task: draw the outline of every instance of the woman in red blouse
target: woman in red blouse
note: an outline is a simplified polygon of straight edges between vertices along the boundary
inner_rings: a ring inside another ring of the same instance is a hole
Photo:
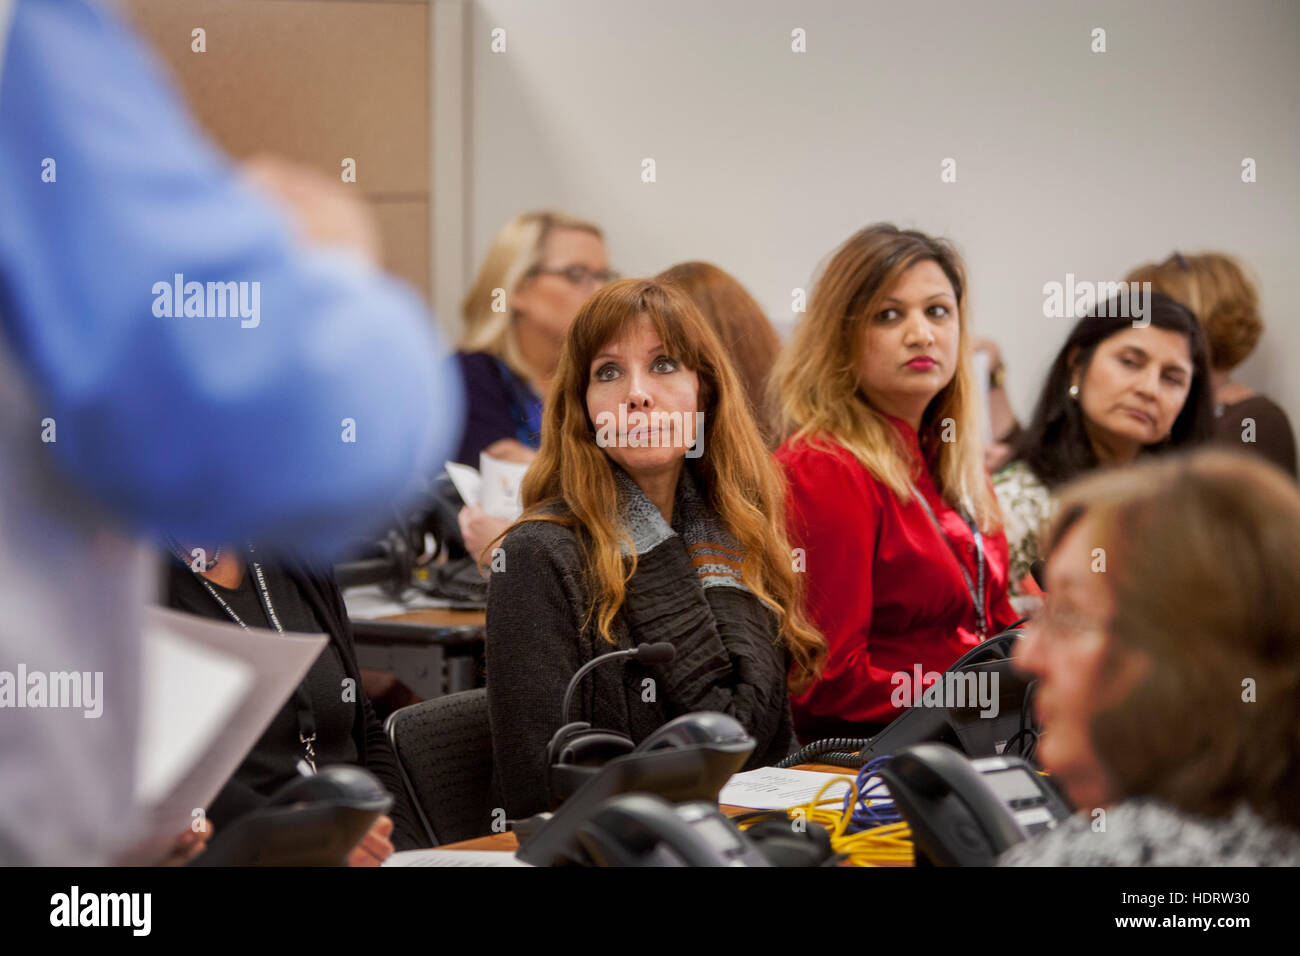
[[[830,646],[823,672],[807,691],[791,700],[796,728],[803,740],[832,736],[872,736],[912,702],[910,684],[917,664],[922,674],[941,673],[965,651],[1016,621],[1007,596],[1008,554],[997,504],[984,467],[964,296],[964,265],[951,245],[917,232],[878,223],[855,234],[835,252],[814,289],[808,313],[775,371],[789,437],[776,453],[790,483],[787,504],[796,567],[806,571],[808,612]]]

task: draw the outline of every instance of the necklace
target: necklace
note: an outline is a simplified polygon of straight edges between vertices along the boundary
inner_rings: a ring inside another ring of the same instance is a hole
[[[220,545],[212,551],[210,560],[207,556],[207,551],[203,548],[194,548],[187,557],[177,542],[171,541],[171,549],[179,560],[193,571],[201,574],[210,571],[216,567],[220,560],[224,549]]]

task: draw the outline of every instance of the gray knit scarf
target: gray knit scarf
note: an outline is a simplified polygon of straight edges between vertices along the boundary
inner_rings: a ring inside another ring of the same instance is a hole
[[[732,587],[747,590],[741,571],[746,552],[725,528],[700,491],[690,466],[682,469],[675,496],[673,526],[669,526],[658,509],[645,495],[630,476],[615,466],[620,521],[632,537],[636,553],[640,556],[680,533],[702,587]]]

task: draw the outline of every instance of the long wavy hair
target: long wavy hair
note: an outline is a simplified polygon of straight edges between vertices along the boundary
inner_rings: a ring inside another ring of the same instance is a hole
[[[705,415],[702,456],[687,461],[709,506],[745,552],[742,575],[745,585],[777,615],[780,637],[792,660],[788,686],[796,692],[805,688],[818,671],[826,653],[825,641],[804,614],[802,577],[794,571],[784,520],[785,482],[767,450],[747,406],[746,397],[718,337],[684,291],[654,280],[624,279],[603,287],[582,307],[568,333],[545,408],[540,449],[522,484],[523,521],[552,521],[574,530],[584,546],[590,602],[583,627],[594,621],[600,637],[613,644],[612,623],[625,598],[625,585],[636,569],[635,547],[619,518],[614,463],[598,443],[586,402],[590,365],[601,348],[620,337],[637,318],[648,315],[665,351],[699,376],[698,407]]]
[[[808,312],[773,371],[774,387],[778,390],[784,430],[790,441],[843,446],[904,504],[912,498],[909,484],[918,466],[925,466],[947,504],[974,517],[983,531],[995,531],[1001,524],[1000,512],[984,467],[977,389],[973,375],[964,263],[948,241],[880,222],[858,231],[832,254],[812,292]],[[959,330],[958,364],[952,380],[927,404],[917,433],[925,462],[914,462],[895,428],[859,389],[858,365],[871,318],[879,313],[903,273],[922,261],[935,261],[951,283],[957,303]],[[956,440],[942,440],[950,427]]]

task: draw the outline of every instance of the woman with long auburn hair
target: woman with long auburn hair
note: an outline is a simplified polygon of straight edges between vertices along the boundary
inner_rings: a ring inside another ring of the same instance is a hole
[[[820,677],[792,702],[798,733],[805,739],[827,736],[869,737],[898,716],[914,694],[899,692],[901,674],[941,672],[971,647],[1015,622],[1007,596],[1007,548],[996,502],[984,466],[966,310],[964,266],[947,242],[880,223],[857,232],[832,255],[813,291],[808,312],[774,372],[789,436],[777,453],[789,483],[788,508],[792,540],[802,548],[810,617],[828,640],[828,657]]]
[[[786,756],[795,746],[787,690],[806,687],[824,655],[824,642],[803,616],[799,577],[793,571],[781,514],[784,489],[719,339],[683,291],[654,281],[628,279],[606,286],[585,304],[570,328],[545,410],[541,447],[522,484],[524,514],[492,554],[487,615],[487,681],[496,786],[510,816],[528,815],[547,806],[546,744],[562,723],[580,719],[641,741],[673,716],[704,709],[733,715],[758,742],[748,767],[766,765]],[[661,641],[675,645],[673,661],[650,667],[630,658],[601,666],[583,678],[572,714],[559,713],[567,682],[584,663],[605,652]]]

